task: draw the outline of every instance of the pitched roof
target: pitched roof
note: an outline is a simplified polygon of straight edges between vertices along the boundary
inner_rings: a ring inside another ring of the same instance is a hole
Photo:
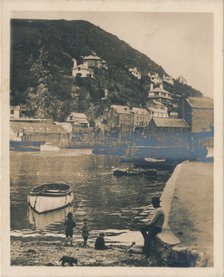
[[[146,109],[142,108],[138,108],[134,107],[133,106],[132,111],[134,114],[142,114],[149,115],[149,113]]]
[[[193,108],[209,109],[213,109],[214,108],[213,103],[213,99],[212,99],[208,97],[190,97],[186,99],[187,103]]]
[[[161,92],[169,94],[171,94],[171,93],[167,91],[162,88],[157,87],[153,89],[149,92]]]
[[[53,123],[36,123],[18,122],[10,122],[10,128],[16,132],[27,133],[66,133],[66,130],[61,126],[57,125]]]
[[[131,111],[129,107],[128,106],[116,105],[112,105],[111,108],[115,109],[117,113],[130,114],[131,114]]]
[[[77,118],[87,118],[87,116],[83,113],[82,113],[73,112],[69,115],[74,117]]]
[[[90,56],[86,56],[81,59],[83,60],[101,60],[101,58],[97,56],[89,55]]]
[[[181,128],[188,128],[189,126],[184,119],[174,118],[155,118],[155,117],[151,120],[153,120],[157,127],[164,127]]]

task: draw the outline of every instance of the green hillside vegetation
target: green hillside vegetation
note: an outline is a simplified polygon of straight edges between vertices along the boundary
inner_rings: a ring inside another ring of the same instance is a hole
[[[115,36],[86,21],[71,21],[59,20],[55,21],[41,20],[21,20],[13,19],[11,23],[11,76],[10,89],[11,105],[21,105],[28,116],[43,117],[61,121],[65,120],[68,115],[71,111],[85,112],[91,121],[101,114],[105,108],[112,104],[122,104],[143,107],[146,102],[150,83],[147,76],[148,72],[152,72],[157,73],[161,76],[166,73],[164,69],[145,55],[134,49],[125,42],[120,40]],[[79,64],[81,61],[81,56],[91,55],[89,54],[96,54],[107,62],[108,66],[108,70],[104,69],[94,69],[94,78],[72,77],[72,58],[76,59]],[[177,94],[184,97],[193,96],[202,96],[201,92],[198,91],[189,86],[182,85],[175,81],[175,86],[166,88],[174,95]],[[128,71],[128,67],[137,67],[143,76],[141,80],[136,79]],[[109,95],[108,99],[102,99],[106,88]]]

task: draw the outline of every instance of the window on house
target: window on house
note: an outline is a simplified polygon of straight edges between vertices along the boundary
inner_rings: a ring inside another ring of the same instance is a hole
[[[13,115],[14,114],[14,110],[11,110],[11,114]]]

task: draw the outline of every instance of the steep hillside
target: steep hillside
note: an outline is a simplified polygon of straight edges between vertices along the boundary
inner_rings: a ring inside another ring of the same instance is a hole
[[[71,111],[75,111],[86,112],[92,120],[102,112],[104,108],[111,104],[128,104],[138,106],[143,106],[147,98],[147,92],[149,88],[149,81],[146,76],[148,72],[153,72],[157,73],[161,76],[166,73],[162,67],[154,62],[149,58],[131,47],[125,42],[120,40],[115,36],[86,21],[71,21],[59,20],[55,21],[39,20],[11,20],[11,105],[21,105],[26,111],[27,115],[41,117],[51,118],[55,120],[64,120]],[[81,56],[91,55],[89,54],[96,54],[106,61],[108,65],[108,70],[104,69],[94,69],[94,74],[95,78],[88,78],[72,77],[72,57],[81,63]],[[175,83],[174,87],[170,88],[173,94],[180,94],[184,96],[194,95],[201,96],[201,93],[188,86],[181,86]],[[128,67],[137,67],[139,71],[143,74],[143,78],[139,81],[128,73]],[[102,100],[106,88],[108,91],[108,99]]]

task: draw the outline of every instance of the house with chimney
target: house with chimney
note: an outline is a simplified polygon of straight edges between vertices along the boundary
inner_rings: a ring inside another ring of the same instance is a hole
[[[87,116],[83,113],[73,112],[67,117],[66,122],[72,123],[72,126],[77,126],[85,128],[88,128],[90,126]]]
[[[132,111],[128,106],[118,105],[113,105],[108,108],[108,109],[104,111],[103,118],[104,118],[104,122],[107,126],[108,131],[118,131],[122,133],[132,133],[134,125],[133,123],[134,121],[134,116]]]

